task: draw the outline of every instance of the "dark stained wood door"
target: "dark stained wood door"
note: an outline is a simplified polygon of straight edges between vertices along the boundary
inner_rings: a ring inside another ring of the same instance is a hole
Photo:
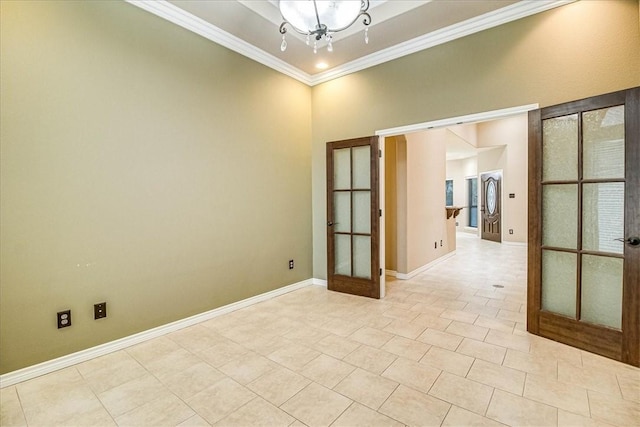
[[[640,87],[535,110],[529,113],[529,215],[527,328],[530,332],[636,366],[640,363]]]
[[[329,290],[380,299],[380,281],[379,238],[379,158],[378,137],[374,136],[327,143],[326,149],[327,161],[327,253],[328,269],[327,274]]]
[[[482,190],[481,221],[482,222],[481,233],[482,239],[489,240],[497,242],[501,242],[501,174],[496,172],[494,173],[481,174]]]

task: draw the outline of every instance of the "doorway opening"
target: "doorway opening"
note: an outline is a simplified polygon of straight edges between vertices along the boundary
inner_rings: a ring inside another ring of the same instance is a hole
[[[456,253],[456,233],[464,233],[480,237],[483,223],[482,216],[486,203],[482,203],[484,192],[481,179],[484,172],[500,172],[503,188],[492,187],[491,212],[494,216],[498,209],[504,214],[503,220],[492,225],[505,244],[525,246],[527,235],[527,112],[536,109],[537,104],[518,107],[379,131],[375,134],[381,137],[379,144],[383,154],[380,164],[380,205],[383,209],[380,226],[381,233],[380,264],[390,276],[401,279],[409,279]],[[427,158],[441,157],[441,166],[428,163],[429,173],[425,172],[425,166],[420,164],[420,156]],[[424,146],[430,144],[435,146],[438,138],[446,144],[435,152],[425,151]]]

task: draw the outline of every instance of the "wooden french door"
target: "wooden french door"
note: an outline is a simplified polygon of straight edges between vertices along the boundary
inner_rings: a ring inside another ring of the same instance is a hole
[[[374,136],[327,143],[327,236],[328,290],[375,298],[380,298],[379,223],[379,158],[378,137]]]
[[[529,172],[528,331],[558,341],[640,367],[640,112],[640,87],[532,111],[529,115]]]
[[[481,217],[482,224],[481,229],[481,238],[487,240],[501,242],[501,173],[493,172],[495,173],[486,173],[481,175],[482,190]]]

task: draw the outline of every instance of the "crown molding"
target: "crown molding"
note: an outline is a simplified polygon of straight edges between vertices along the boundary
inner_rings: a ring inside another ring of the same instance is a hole
[[[311,75],[258,48],[204,20],[189,13],[165,0],[126,0],[124,1],[171,22],[251,59],[308,85],[312,85],[313,81]]]
[[[396,59],[488,29],[574,2],[578,0],[525,0],[506,7],[421,36],[374,53],[321,73],[312,76],[312,86],[322,83]]]
[[[165,0],[124,0],[127,2],[206,38],[251,59],[308,85],[314,86],[359,71],[469,35],[558,7],[577,1],[578,0],[525,0],[506,7],[421,36],[317,74],[311,75],[219,28],[181,9]]]

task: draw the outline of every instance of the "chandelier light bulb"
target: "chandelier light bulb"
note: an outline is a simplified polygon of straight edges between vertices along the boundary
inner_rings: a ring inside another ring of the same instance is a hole
[[[368,29],[370,28],[366,27],[364,31],[365,35],[364,40],[365,40],[365,44],[368,44],[369,42]]]
[[[282,38],[282,42],[280,48],[283,53],[285,51],[287,47],[287,43],[285,39],[285,35],[283,34]]]

